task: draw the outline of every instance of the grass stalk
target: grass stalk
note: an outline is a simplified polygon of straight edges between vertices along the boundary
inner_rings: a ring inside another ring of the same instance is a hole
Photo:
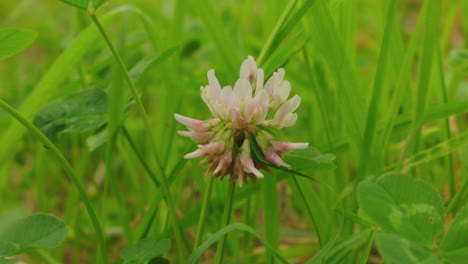
[[[196,237],[194,246],[194,250],[197,249],[201,242],[202,241],[205,222],[206,220],[206,216],[208,204],[210,200],[213,189],[214,182],[215,178],[211,176],[209,176],[208,183],[205,189],[205,191],[203,199],[202,206],[200,214],[199,221],[197,226]]]
[[[224,210],[222,218],[221,227],[224,227],[228,225],[230,221],[233,205],[234,196],[236,184],[236,182],[231,182],[228,186],[228,190],[226,199],[224,207]],[[217,247],[216,254],[215,264],[221,264],[223,263],[224,251],[226,239],[226,235],[223,235],[219,240]]]
[[[97,236],[98,252],[98,263],[105,264],[107,263],[107,259],[105,247],[105,240],[99,220],[92,206],[89,198],[82,184],[81,183],[77,174],[73,168],[64,156],[56,146],[37,128],[17,111],[0,98],[0,107],[24,126],[28,130],[41,141],[41,143],[51,151],[71,179],[85,205],[88,214],[92,222],[92,224]]]
[[[375,234],[375,230],[371,230],[371,231],[368,238],[366,245],[364,249],[364,251],[361,257],[360,264],[366,264],[370,254],[374,240]]]
[[[142,101],[130,76],[127,67],[120,56],[115,49],[107,34],[94,13],[90,13],[90,17],[99,30],[105,41],[122,70],[124,74],[124,77],[129,86],[136,103],[138,109],[142,115],[144,122],[145,129],[150,136],[150,145],[161,175],[160,180],[162,189],[172,216],[171,219],[176,239],[178,256],[180,262],[185,259],[185,255],[182,237],[182,229],[176,212],[175,205],[172,198],[168,184],[166,173],[154,140],[153,133],[148,116]]]

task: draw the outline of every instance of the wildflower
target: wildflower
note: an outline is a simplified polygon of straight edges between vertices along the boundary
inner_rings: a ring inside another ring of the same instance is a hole
[[[214,69],[208,71],[208,85],[200,88],[202,98],[215,118],[204,120],[198,120],[175,114],[176,120],[186,126],[189,131],[178,131],[179,135],[189,137],[197,144],[198,148],[193,152],[185,155],[185,159],[200,157],[205,157],[199,164],[209,166],[206,173],[210,173],[215,177],[228,177],[230,181],[237,181],[241,187],[249,177],[254,184],[257,178],[264,178],[263,174],[259,169],[268,170],[267,166],[253,157],[253,147],[258,148],[267,161],[275,165],[289,168],[290,166],[281,159],[282,155],[296,149],[303,149],[308,147],[308,143],[292,143],[278,140],[275,136],[265,129],[270,128],[279,129],[292,126],[297,121],[297,116],[294,112],[300,104],[301,100],[297,94],[288,100],[291,89],[290,83],[284,79],[286,70],[279,68],[264,85],[264,71],[258,67],[253,57],[249,56],[241,65],[239,78],[233,87],[229,86],[222,87],[216,77]],[[269,120],[268,116],[273,116]]]

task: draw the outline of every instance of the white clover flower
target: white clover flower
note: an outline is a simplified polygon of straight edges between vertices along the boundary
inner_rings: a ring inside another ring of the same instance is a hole
[[[251,139],[255,139],[255,143],[260,149],[266,160],[278,166],[291,167],[280,158],[283,154],[298,149],[308,148],[308,143],[292,143],[277,140],[271,133],[266,131],[267,127],[280,129],[294,125],[297,119],[297,114],[293,113],[300,104],[301,98],[297,95],[288,100],[291,89],[290,83],[284,79],[285,70],[280,67],[264,85],[264,71],[259,68],[251,55],[241,64],[240,75],[233,88],[229,86],[222,87],[216,77],[214,69],[208,71],[208,85],[200,88],[202,98],[215,118],[207,120],[198,120],[175,114],[176,120],[185,125],[190,131],[177,131],[180,135],[192,138],[198,146],[197,150],[184,156],[186,159],[200,157],[205,157],[200,164],[209,166],[207,173],[212,173],[214,177],[228,177],[230,181],[237,181],[241,187],[248,177],[255,183],[257,178],[265,177],[259,169],[269,170],[265,164],[253,159]],[[273,118],[267,119],[270,112]]]

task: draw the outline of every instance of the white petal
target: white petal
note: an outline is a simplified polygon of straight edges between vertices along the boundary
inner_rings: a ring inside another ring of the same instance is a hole
[[[287,101],[287,102],[282,105],[276,113],[274,119],[276,121],[281,121],[286,115],[295,111],[298,107],[300,105],[301,99],[298,95],[296,95],[291,99]]]
[[[243,79],[238,79],[240,80],[237,80],[233,90],[236,97],[242,101],[250,100],[252,97],[252,88],[250,84],[247,80]]]
[[[279,98],[281,103],[285,102],[289,96],[291,89],[291,83],[290,85],[289,81],[283,81],[281,87],[279,87],[278,92]]]
[[[209,83],[209,85],[214,87],[215,88],[221,89],[221,86],[215,75],[215,71],[212,69],[208,71],[207,75]]]
[[[267,91],[263,90],[257,94],[252,100],[249,104],[248,108],[247,109],[247,115],[248,121],[254,121],[255,124],[258,124],[264,121],[268,112],[268,107],[269,101]]]
[[[259,92],[263,90],[264,82],[264,74],[263,69],[260,68],[257,70],[256,81],[255,96]]]

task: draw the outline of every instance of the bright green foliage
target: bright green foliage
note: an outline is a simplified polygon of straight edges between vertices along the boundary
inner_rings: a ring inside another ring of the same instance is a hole
[[[0,264],[14,264],[19,262],[21,260],[14,258],[16,259],[0,259]]]
[[[51,103],[47,105],[39,111],[34,120],[34,125],[40,129],[46,136],[54,140],[58,134],[70,132],[84,132],[99,128],[105,124],[107,120],[107,108],[108,101],[106,93],[100,89],[89,89],[74,94],[68,97]]]
[[[169,239],[164,239],[159,241],[153,237],[148,238],[144,239],[137,243],[129,246],[123,249],[120,254],[121,258],[127,261],[136,261],[143,262],[148,261],[156,257],[161,255],[170,250],[171,245]]]
[[[21,51],[29,46],[33,43],[37,36],[36,32],[31,30],[25,29],[7,28],[9,29],[4,29],[0,30],[0,60],[12,56]]]
[[[403,238],[397,235],[386,233],[379,233],[376,239],[377,245],[381,253],[386,261],[390,264],[403,264],[401,263],[410,264],[442,264],[431,252],[419,246],[413,242]]]
[[[79,8],[86,9],[95,9],[107,1],[108,0],[59,0],[61,1]]]
[[[326,169],[334,168],[333,160],[335,159],[335,156],[331,154],[322,154],[315,148],[310,147],[306,149],[299,149],[289,153],[284,156],[283,160],[290,165],[291,165],[292,169],[299,171],[303,171],[310,172]]]
[[[0,226],[0,257],[10,256],[34,248],[53,248],[58,246],[65,238],[68,232],[68,229],[63,221],[53,216],[42,214],[37,214],[19,220],[12,223],[7,226]]]
[[[465,263],[468,258],[468,206],[465,206],[456,216],[451,224],[449,229],[445,235],[440,246],[440,250],[444,258],[451,263],[456,264],[461,264]]]
[[[450,53],[449,58],[449,62],[452,68],[456,71],[465,76],[467,76],[468,74],[468,50],[454,50]]]
[[[72,228],[66,242],[53,249],[27,250],[55,246],[65,237],[66,229],[59,220],[50,223],[28,222],[28,226],[3,229],[8,238],[24,240],[15,244],[0,237],[0,264],[27,263],[71,263],[125,264],[210,263],[215,262],[216,245],[226,234],[224,263],[263,263],[354,264],[370,262],[394,264],[465,264],[468,257],[467,231],[468,155],[468,99],[467,64],[468,1],[456,0],[396,1],[340,0],[250,0],[228,1],[204,0],[140,0],[130,1],[80,0],[42,1],[0,1],[0,104],[6,112],[0,109],[0,214],[18,206],[58,215]],[[292,95],[298,94],[302,99],[295,125],[273,133],[283,140],[293,142],[308,142],[314,147],[285,154],[282,158],[291,168],[271,166],[254,141],[250,140],[252,153],[264,177],[233,191],[231,222],[242,222],[229,225],[220,224],[227,198],[226,179],[208,179],[194,161],[182,157],[196,147],[178,135],[174,112],[207,119],[211,114],[200,98],[200,86],[207,85],[206,71],[214,68],[221,85],[234,84],[241,62],[250,54],[264,70],[266,79],[280,67],[285,68]],[[36,125],[57,144],[57,150],[42,145],[24,125],[35,118]],[[5,218],[0,217],[0,226],[16,226]],[[21,261],[3,257],[21,252]],[[103,32],[99,31],[90,14],[100,22]],[[35,45],[21,56],[13,56],[31,45]],[[167,178],[167,189],[162,190],[164,174]],[[49,236],[39,232],[55,229]],[[79,205],[88,200],[86,211]]]
[[[443,214],[444,212],[443,203],[438,193],[429,185],[423,182],[411,178],[405,175],[392,173],[379,178],[376,183],[365,181],[360,184],[358,190],[358,199],[364,213],[378,225],[389,231],[402,236],[419,244],[426,246],[432,246],[434,242],[434,237],[443,231]]]

